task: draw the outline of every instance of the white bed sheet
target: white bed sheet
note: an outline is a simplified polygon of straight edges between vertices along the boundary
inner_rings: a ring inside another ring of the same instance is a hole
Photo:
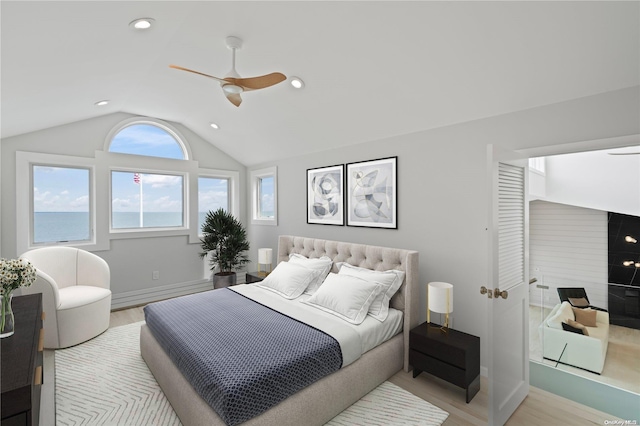
[[[343,367],[355,361],[364,353],[384,342],[402,331],[403,321],[403,315],[402,311],[390,308],[388,318],[382,322],[368,315],[360,325],[351,324],[333,315],[300,302],[307,299],[311,296],[305,294],[293,300],[286,299],[270,291],[254,285],[241,284],[228,288],[242,295],[318,329],[334,337],[340,344],[343,356]]]

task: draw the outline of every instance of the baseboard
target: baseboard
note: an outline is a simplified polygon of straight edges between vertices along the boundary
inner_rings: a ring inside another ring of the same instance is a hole
[[[184,295],[196,293],[213,289],[212,281],[203,279],[201,280],[172,284],[146,289],[112,294],[112,301],[111,306],[112,310],[137,306],[160,300],[167,299]]]
[[[157,301],[190,294],[211,290],[213,289],[212,279],[204,279],[187,282],[178,283],[147,289],[112,294],[111,310],[122,309],[137,306]],[[246,272],[237,272],[236,284],[242,284],[246,283]]]

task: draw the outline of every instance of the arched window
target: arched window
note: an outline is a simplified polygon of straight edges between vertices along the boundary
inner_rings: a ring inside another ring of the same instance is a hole
[[[183,160],[188,159],[187,153],[184,144],[176,133],[170,129],[157,123],[139,122],[134,122],[120,129],[111,139],[109,145],[109,151],[112,152],[130,154]]]

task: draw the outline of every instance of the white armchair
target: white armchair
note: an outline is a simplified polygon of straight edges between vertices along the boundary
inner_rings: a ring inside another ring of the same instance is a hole
[[[45,313],[44,328],[44,348],[54,349],[70,347],[88,340],[104,332],[109,326],[111,299],[109,266],[103,259],[87,251],[69,247],[45,247],[26,252],[20,257],[30,261],[36,269],[37,279],[30,287],[21,287],[15,294],[26,294],[43,293],[43,309]]]

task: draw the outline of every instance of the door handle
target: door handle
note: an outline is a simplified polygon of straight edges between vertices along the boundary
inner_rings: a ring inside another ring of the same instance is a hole
[[[508,293],[506,290],[502,291],[500,291],[497,287],[494,291],[494,298],[498,299],[496,298],[502,297],[503,299],[507,299],[508,297]]]
[[[487,297],[491,299],[492,297],[493,299],[493,294],[491,290],[486,288],[485,286],[481,286],[480,293],[481,295],[487,294]]]

